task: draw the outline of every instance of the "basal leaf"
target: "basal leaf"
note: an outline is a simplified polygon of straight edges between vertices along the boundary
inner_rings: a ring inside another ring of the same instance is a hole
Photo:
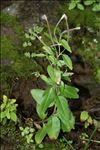
[[[54,116],[53,116],[49,119],[48,124],[47,133],[50,139],[57,139],[58,136],[60,131],[60,121],[58,117]]]
[[[63,39],[60,41],[60,43],[67,51],[72,52],[70,47],[68,43],[69,42]]]
[[[37,144],[40,144],[43,140],[46,135],[47,131],[47,126],[44,125],[36,134],[35,136],[35,140]]]
[[[73,69],[72,62],[69,56],[64,54],[63,57],[63,59],[68,68],[71,70]]]

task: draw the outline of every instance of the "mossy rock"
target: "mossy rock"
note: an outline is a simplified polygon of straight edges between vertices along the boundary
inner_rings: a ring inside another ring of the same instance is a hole
[[[34,70],[36,70],[35,65],[36,67],[36,61],[32,59],[27,58],[24,54],[26,50],[24,49],[22,45],[23,45],[24,37],[24,30],[23,28],[18,21],[16,17],[8,15],[8,14],[1,13],[1,38],[0,36],[1,42],[1,49],[0,53],[1,57],[1,70],[0,68],[2,84],[7,85],[8,80],[12,81],[11,80],[17,77],[19,78],[21,77],[26,78],[31,77]],[[29,49],[32,51],[34,51],[34,48],[32,47]]]

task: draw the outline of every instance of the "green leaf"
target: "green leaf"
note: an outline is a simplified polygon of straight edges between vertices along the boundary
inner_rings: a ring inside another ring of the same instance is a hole
[[[14,105],[12,105],[10,109],[10,113],[12,111],[16,111],[16,106]]]
[[[75,120],[73,119],[71,120],[72,115],[68,105],[68,101],[62,96],[58,96],[57,98],[56,96],[56,102],[58,111],[57,109],[58,113],[58,115],[61,121],[62,125],[63,131],[70,132],[72,128],[73,129],[74,128]]]
[[[41,79],[47,83],[49,85],[53,85],[53,83],[51,79],[46,77],[45,75],[40,75]]]
[[[63,56],[62,56],[65,63],[70,70],[72,70],[73,69],[72,62],[69,56],[64,54]]]
[[[75,99],[79,98],[78,91],[80,91],[76,88],[71,86],[66,85],[64,91],[63,90],[63,95],[67,98],[71,98]]]
[[[70,130],[75,128],[75,118],[72,113],[71,111],[70,114],[70,119],[67,121],[69,121],[69,125],[68,123],[67,128],[66,127],[65,123],[64,125],[62,121],[61,123],[61,127],[64,133],[65,132],[70,132]]]
[[[64,91],[65,85],[63,81],[61,81],[61,83],[59,87],[60,91],[60,93],[63,93]]]
[[[28,46],[32,46],[32,44],[29,40],[27,44]]]
[[[59,114],[60,118],[62,121],[63,122],[66,124],[65,120],[66,121],[67,121],[67,120],[69,117],[69,108],[67,100],[62,96],[58,96],[56,99],[56,102]]]
[[[8,108],[6,111],[7,120],[8,119],[10,119],[10,113]]]
[[[58,60],[57,63],[58,66],[61,67],[65,65],[65,62],[62,60]]]
[[[49,55],[48,58],[48,60],[50,60],[52,64],[56,64],[58,60],[56,59],[54,55]]]
[[[82,121],[86,121],[88,119],[89,115],[87,111],[82,111],[80,117],[81,122]]]
[[[85,2],[84,0],[84,5],[88,6],[94,3],[94,0],[86,0]]]
[[[30,37],[28,33],[25,33],[25,37],[27,38],[31,38]]]
[[[10,115],[11,121],[12,119],[15,123],[17,120],[17,116],[15,112],[11,112]]]
[[[16,99],[10,99],[10,104],[14,104],[16,101]]]
[[[6,107],[8,98],[7,97],[6,95],[3,95],[3,102],[0,107],[1,111]]]
[[[33,53],[32,52],[31,57],[45,57],[45,54],[41,53],[39,54]]]
[[[36,134],[35,136],[35,140],[37,144],[40,144],[43,140],[47,133],[47,126],[44,125]]]
[[[2,122],[2,119],[6,117],[6,113],[4,112],[0,112],[0,119]]]
[[[23,131],[23,127],[19,127],[20,130]]]
[[[51,79],[54,81],[54,69],[50,64],[47,68],[48,73]]]
[[[38,34],[42,32],[43,31],[43,27],[40,27],[36,25],[35,27],[34,25],[34,32],[36,32]]]
[[[48,46],[43,46],[43,48],[47,54],[53,55],[53,53],[52,49]]]
[[[27,42],[24,42],[23,45],[23,47],[27,47],[28,46]]]
[[[31,57],[30,52],[28,52],[24,53],[25,56],[29,58]]]
[[[71,53],[72,52],[70,47],[68,43],[69,42],[63,39],[60,41],[60,43],[65,49]]]
[[[7,103],[7,101],[8,99],[6,95],[3,95],[3,103]]]
[[[81,10],[84,10],[84,6],[81,4],[77,4],[77,8]]]
[[[38,89],[32,89],[31,92],[32,97],[33,97],[38,104],[41,104],[43,100],[43,98],[44,90]]]
[[[52,80],[53,81],[58,84],[60,83],[61,79],[61,71],[59,70],[57,70],[50,65],[47,67],[47,70],[50,77]]]
[[[48,124],[49,127],[47,129],[47,133],[50,139],[57,139],[58,136],[60,131],[60,121],[58,117],[54,116],[53,116],[49,119]]]
[[[98,4],[94,4],[92,10],[96,12],[100,11],[100,3]]]
[[[41,119],[44,119],[46,116],[46,111],[47,109],[53,101],[55,96],[54,91],[54,90],[55,89],[51,88],[49,89],[48,89],[44,92],[43,99],[40,105],[37,105],[37,111]]]
[[[71,2],[69,6],[69,10],[71,10],[75,8],[76,7],[76,3],[75,2]]]

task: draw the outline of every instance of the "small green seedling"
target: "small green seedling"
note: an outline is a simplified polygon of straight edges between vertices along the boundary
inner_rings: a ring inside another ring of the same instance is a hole
[[[93,122],[92,118],[87,111],[82,111],[80,117],[81,122],[84,122],[86,124],[84,125],[86,129],[88,126],[93,124]]]
[[[6,124],[7,119],[10,120],[15,121],[13,122],[17,122],[17,117],[16,113],[17,109],[16,111],[17,104],[15,102],[17,101],[14,99],[8,99],[7,96],[3,95],[3,101],[0,107],[1,112],[0,113],[0,122],[3,123],[5,122]]]
[[[28,144],[32,143],[33,141],[32,136],[33,138],[33,134],[35,130],[34,128],[28,127],[23,128],[23,127],[18,128],[21,130],[21,134],[24,138],[25,137],[26,140]]]

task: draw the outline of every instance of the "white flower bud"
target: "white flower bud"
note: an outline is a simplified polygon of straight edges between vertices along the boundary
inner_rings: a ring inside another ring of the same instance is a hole
[[[77,30],[78,30],[82,29],[79,27],[74,28]]]
[[[41,17],[43,20],[47,20],[47,16],[45,14]]]
[[[61,18],[61,21],[64,17],[67,21],[67,15],[65,14],[63,14]]]

